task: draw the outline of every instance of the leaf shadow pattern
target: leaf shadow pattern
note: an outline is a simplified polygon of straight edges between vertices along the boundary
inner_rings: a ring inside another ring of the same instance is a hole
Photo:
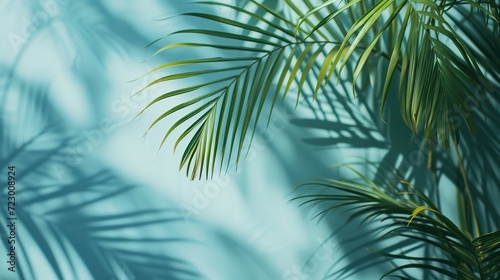
[[[234,276],[238,277],[238,279],[279,279],[280,276],[273,266],[268,261],[257,254],[255,249],[250,247],[252,244],[246,240],[240,240],[233,234],[220,230],[216,230],[212,232],[219,251],[227,251],[226,256],[231,256],[227,263],[231,263],[233,268],[226,268],[229,270],[239,270],[232,273]],[[239,263],[245,263],[245,267],[246,273],[242,273],[239,267]]]
[[[56,177],[50,167],[51,163],[64,155],[62,151],[67,142],[61,139],[60,145],[52,149],[39,148],[51,130],[47,130],[38,134],[12,152],[13,156],[8,156],[1,159],[1,168],[6,170],[6,164],[15,164],[17,174],[15,215],[17,224],[15,233],[17,262],[16,271],[22,279],[199,279],[200,275],[189,262],[177,256],[170,246],[193,242],[190,238],[179,237],[176,229],[182,219],[178,209],[165,207],[154,209],[146,204],[139,207],[123,207],[132,203],[137,204],[142,192],[137,186],[126,182],[113,172],[98,163],[94,163],[92,168],[77,168],[63,179]],[[2,223],[1,235],[5,238],[11,235],[5,222],[9,216],[6,207],[1,207]],[[3,195],[7,195],[6,189],[2,189]],[[170,228],[173,234],[167,234]]]
[[[459,28],[458,30],[469,44],[476,46],[473,50],[475,56],[481,57],[481,65],[486,73],[486,77],[478,90],[485,92],[479,103],[467,100],[468,104],[474,109],[471,113],[475,118],[478,129],[475,135],[471,135],[465,131],[460,134],[459,149],[466,171],[466,178],[472,187],[471,191],[478,216],[482,222],[480,226],[481,233],[488,233],[500,228],[500,206],[497,201],[500,196],[500,162],[500,136],[498,132],[500,125],[497,121],[500,104],[500,59],[496,53],[500,40],[498,33],[498,27],[494,28],[491,23],[485,26],[481,18],[476,15],[472,17],[467,9],[463,9],[452,18]],[[459,187],[465,192],[463,178],[456,170],[454,174],[447,174],[453,180],[461,182]],[[458,126],[465,126],[464,120],[458,120]],[[468,19],[469,24],[462,24],[464,18]],[[470,206],[467,210],[469,216],[471,211]]]
[[[147,45],[151,40],[134,25],[129,18],[125,18],[101,1],[76,2],[57,0],[43,2],[15,3],[8,3],[9,11],[17,15],[14,19],[18,20],[24,14],[23,23],[12,22],[12,33],[21,38],[19,43],[10,46],[13,58],[6,67],[6,71],[2,78],[2,95],[9,96],[13,87],[23,82],[25,86],[32,86],[38,83],[41,79],[45,80],[44,86],[52,90],[50,93],[53,99],[64,99],[69,95],[75,100],[85,101],[82,106],[86,104],[92,109],[92,121],[100,120],[108,114],[109,108],[105,106],[106,102],[101,102],[109,96],[113,74],[108,68],[114,57],[129,58],[141,51],[140,47]],[[58,77],[46,76],[47,73],[54,73]],[[129,51],[131,47],[136,51]],[[120,81],[127,82],[127,78]]]
[[[344,230],[352,233],[348,236],[343,237],[339,247],[340,255],[336,255],[335,261],[329,265],[329,269],[324,275],[323,279],[350,279],[354,277],[368,278],[373,276],[374,271],[373,267],[377,267],[376,271],[378,276],[392,267],[390,260],[383,256],[377,254],[372,251],[378,247],[378,241],[372,239],[368,239],[367,236],[378,236],[379,232],[382,230],[383,226],[365,228],[366,224],[360,233],[360,226],[352,226],[345,224],[337,228],[339,229],[328,237],[325,242],[339,234]],[[400,241],[392,244],[383,249],[390,251],[410,245],[409,241]],[[357,219],[352,221],[355,224]]]

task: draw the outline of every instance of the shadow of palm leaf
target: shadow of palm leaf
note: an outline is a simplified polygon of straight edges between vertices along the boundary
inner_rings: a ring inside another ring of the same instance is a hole
[[[240,279],[278,279],[280,276],[270,263],[263,259],[256,252],[254,248],[251,248],[249,242],[246,240],[239,240],[232,234],[219,230],[214,230],[215,241],[221,244],[217,247],[219,251],[224,251],[224,256],[231,256],[227,263],[231,263],[233,267],[238,267],[241,262],[245,264],[246,275],[244,275],[240,272],[233,273],[233,275],[237,275]],[[228,270],[236,270],[233,268],[228,268]]]
[[[179,248],[192,241],[179,229],[179,215],[169,207],[152,209],[148,204],[153,199],[143,194],[144,190],[128,182],[93,156],[86,157],[83,164],[68,161],[68,149],[78,143],[78,138],[68,134],[68,130],[74,131],[73,124],[63,122],[68,118],[53,106],[56,100],[50,86],[38,84],[22,75],[21,62],[42,35],[48,33],[48,40],[53,44],[50,48],[57,51],[70,78],[83,88],[84,98],[92,107],[97,121],[102,115],[103,93],[107,93],[109,71],[105,67],[106,58],[111,53],[119,53],[124,45],[129,46],[145,45],[149,42],[128,18],[110,10],[110,6],[99,1],[90,3],[68,3],[60,7],[59,14],[51,18],[36,29],[19,51],[13,63],[6,67],[9,74],[2,82],[5,90],[0,95],[0,102],[15,96],[19,97],[14,111],[3,101],[2,113],[12,112],[7,116],[2,115],[0,130],[0,166],[3,170],[7,164],[15,164],[19,172],[18,179],[19,221],[21,225],[18,232],[19,255],[18,272],[21,279],[198,279],[202,277],[187,259],[193,257]],[[0,274],[0,279],[10,279],[11,275],[4,275],[4,269]],[[49,123],[58,123],[54,127],[43,129]],[[6,237],[6,227],[2,227],[1,234]],[[3,207],[1,217],[8,217]],[[35,6],[31,9],[36,13],[39,7]],[[72,92],[65,92],[71,97]]]
[[[352,226],[345,224],[332,234],[329,238],[340,237],[342,241],[339,248],[342,252],[342,255],[338,256],[330,266],[328,272],[325,274],[324,279],[350,279],[350,277],[371,277],[374,272],[374,267],[377,267],[376,272],[380,274],[388,270],[393,266],[388,258],[382,255],[372,252],[380,246],[376,240],[365,238],[369,236],[377,237],[385,226],[369,227],[363,228],[362,233],[352,233],[355,232],[360,231],[358,226]],[[416,245],[411,241],[392,240],[397,242],[386,242],[392,245],[388,245],[383,249],[392,252],[410,245]],[[351,234],[348,235],[342,232],[350,232]],[[420,250],[421,245],[417,245]],[[358,221],[351,221],[355,223]]]
[[[461,134],[460,141],[460,151],[467,169],[466,178],[469,184],[473,185],[472,195],[478,216],[482,222],[481,225],[481,232],[486,233],[494,230],[500,228],[500,207],[497,202],[500,195],[500,175],[498,171],[500,168],[500,163],[498,159],[500,156],[500,140],[496,132],[500,127],[498,123],[493,121],[497,115],[499,101],[498,98],[498,87],[493,94],[495,100],[489,100],[487,104],[484,104],[483,110],[485,114],[485,118],[478,118],[477,124],[478,128],[477,134],[473,136],[465,134]],[[458,182],[458,186],[464,194],[466,193],[463,178],[455,169],[455,173],[445,174],[450,178]],[[471,208],[468,206],[466,211],[469,216],[471,215]]]
[[[389,145],[384,141],[371,137],[372,133],[378,132],[377,130],[340,123],[331,122],[331,121],[311,119],[292,119],[291,123],[298,126],[306,128],[317,129],[327,131],[331,131],[341,134],[337,137],[322,137],[308,138],[304,139],[305,143],[317,146],[330,146],[340,144],[346,144],[351,148],[365,148],[369,147],[378,148],[385,148]],[[355,135],[360,132],[364,136],[370,137],[371,138],[359,137],[354,137],[351,135]]]
[[[177,245],[191,241],[187,238],[155,236],[149,233],[156,231],[160,232],[162,228],[172,228],[173,223],[181,220],[176,210],[160,209],[158,210],[148,210],[112,215],[84,215],[80,218],[76,217],[66,221],[61,221],[61,226],[66,236],[70,237],[69,241],[84,259],[88,260],[87,265],[95,279],[106,275],[112,279],[124,274],[131,279],[199,279],[199,275],[188,262],[168,252],[170,243]],[[137,231],[131,236],[127,236],[126,231]]]
[[[180,258],[169,250],[169,246],[192,242],[188,239],[166,234],[166,229],[174,229],[181,219],[177,209],[148,209],[147,205],[141,208],[129,206],[131,196],[138,198],[130,192],[142,193],[136,186],[126,183],[118,176],[100,164],[96,164],[95,171],[79,168],[62,180],[57,179],[51,171],[50,165],[61,153],[65,142],[62,138],[58,147],[51,149],[36,148],[43,145],[43,138],[51,130],[47,130],[37,134],[6,157],[2,158],[0,162],[14,164],[18,173],[16,194],[17,238],[16,243],[18,258],[17,271],[22,279],[41,279],[42,275],[61,279],[199,279],[199,275],[187,261]],[[1,236],[8,236],[4,222],[8,216],[5,206],[1,208],[2,224]],[[2,163],[2,169],[7,168]]]
[[[126,57],[133,56],[136,52],[124,52],[131,46],[137,49],[148,44],[150,40],[133,25],[131,21],[114,12],[100,1],[92,1],[84,3],[76,3],[65,1],[47,1],[47,3],[30,3],[26,5],[11,4],[10,10],[15,13],[26,14],[24,18],[25,23],[21,24],[15,22],[15,26],[25,26],[25,30],[14,29],[13,32],[24,38],[22,42],[14,47],[14,58],[7,67],[6,74],[3,78],[3,91],[6,95],[10,95],[11,87],[18,85],[34,87],[41,78],[46,80],[43,86],[51,90],[52,102],[72,96],[76,100],[84,101],[92,110],[92,121],[100,120],[108,114],[109,108],[104,106],[103,98],[107,98],[110,91],[110,81],[113,74],[108,70],[110,58],[117,56]],[[59,77],[46,77],[44,73],[37,72],[41,68],[45,69]],[[33,56],[39,58],[30,62],[29,66],[26,61]],[[43,54],[37,53],[40,47],[45,48]],[[30,72],[32,68],[37,69],[30,73],[26,79],[25,72]],[[64,96],[59,95],[62,88],[64,89]],[[73,86],[68,91],[67,85]],[[124,78],[122,83],[128,79]]]
[[[468,101],[474,109],[472,113],[475,117],[478,129],[476,135],[471,135],[465,132],[461,133],[459,146],[467,173],[467,180],[473,187],[471,191],[478,216],[482,222],[481,227],[481,233],[487,233],[500,228],[500,207],[497,202],[500,195],[500,163],[498,159],[500,155],[500,137],[498,133],[500,125],[497,121],[500,103],[500,59],[495,53],[498,48],[499,42],[498,30],[493,28],[490,23],[486,28],[481,18],[476,15],[472,17],[466,9],[462,9],[452,18],[459,28],[459,32],[463,37],[468,39],[469,44],[477,47],[473,49],[475,55],[482,58],[481,62],[487,74],[487,79],[483,80],[481,88],[485,93],[478,105],[470,100]],[[462,193],[465,193],[463,179],[456,171],[447,173],[448,177],[459,183]],[[470,24],[463,24],[463,18],[470,18]],[[468,216],[472,215],[471,210],[468,206],[466,210]],[[464,125],[462,120],[459,124]]]

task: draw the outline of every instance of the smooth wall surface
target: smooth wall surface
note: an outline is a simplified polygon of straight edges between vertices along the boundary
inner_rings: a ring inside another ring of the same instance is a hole
[[[196,28],[197,22],[182,17],[164,21],[158,20],[192,9],[188,1],[90,1],[42,0],[38,1],[3,1],[0,5],[0,107],[0,180],[4,186],[8,166],[16,166],[16,273],[8,270],[8,214],[6,200],[2,198],[0,213],[1,236],[0,279],[209,279],[224,280],[321,279],[329,274],[332,279],[373,279],[391,267],[365,249],[369,228],[345,223],[348,215],[339,213],[320,220],[310,220],[319,211],[289,200],[299,194],[294,191],[295,184],[304,178],[344,176],[332,164],[359,161],[360,157],[401,167],[413,172],[410,179],[423,185],[431,182],[423,155],[424,146],[400,120],[398,106],[388,106],[386,124],[378,116],[378,106],[368,93],[355,99],[348,93],[310,103],[306,96],[294,111],[295,101],[293,97],[279,106],[269,128],[259,128],[253,145],[239,167],[211,180],[189,181],[178,167],[181,150],[173,154],[174,139],[169,139],[162,149],[158,151],[159,142],[175,118],[168,119],[142,137],[152,120],[166,109],[159,103],[138,119],[133,119],[140,110],[166,89],[160,86],[149,89],[137,96],[132,96],[154,78],[144,74],[165,60],[160,57],[145,62],[159,47],[168,43],[169,37],[150,47],[146,45],[180,28]],[[437,179],[444,184],[444,211],[453,212],[454,188],[448,186],[449,175],[444,174]],[[232,18],[236,16],[232,10],[209,11]],[[455,159],[445,155],[442,160],[452,165]],[[365,264],[378,261],[379,265],[366,269]],[[1,188],[3,198],[8,190]]]

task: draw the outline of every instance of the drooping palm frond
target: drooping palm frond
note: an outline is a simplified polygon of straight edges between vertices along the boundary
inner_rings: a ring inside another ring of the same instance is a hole
[[[347,2],[324,18],[310,31],[309,36],[324,25],[336,25],[335,20],[343,13],[361,11],[361,17],[349,28],[332,62],[334,68],[338,63],[340,70],[351,60],[356,60],[356,66],[353,76],[353,87],[374,48],[384,49],[390,58],[385,75],[385,81],[381,96],[381,111],[383,110],[391,82],[398,68],[400,70],[399,87],[400,108],[404,121],[415,132],[423,126],[425,138],[430,139],[435,136],[445,147],[449,147],[450,135],[458,133],[457,118],[463,117],[473,132],[476,128],[472,111],[480,105],[480,100],[484,93],[483,85],[485,80],[480,64],[485,59],[472,52],[468,44],[455,31],[456,25],[469,26],[468,20],[477,25],[491,19],[492,24],[483,27],[498,31],[498,13],[499,5],[493,1],[443,1],[439,3],[435,1],[394,0],[380,1],[376,3],[360,0]],[[301,26],[302,22],[319,10],[329,7],[339,1],[327,1],[308,13],[298,22],[297,29]],[[470,16],[461,17],[461,22],[453,21],[450,17],[456,16],[464,6],[471,8]],[[483,54],[488,59],[494,59],[497,55]],[[364,49],[358,57],[354,55],[359,49]],[[388,43],[379,39],[388,36]],[[475,40],[474,45],[483,44]],[[496,39],[500,38],[497,31]]]
[[[447,216],[443,214],[427,196],[397,174],[390,179],[385,180],[383,184],[377,184],[372,180],[358,172],[353,167],[347,167],[356,174],[356,178],[343,180],[329,179],[315,179],[301,186],[319,186],[332,192],[321,194],[303,195],[296,198],[304,204],[323,203],[327,206],[317,215],[323,215],[340,208],[345,208],[352,213],[351,218],[361,217],[363,222],[383,222],[383,238],[375,239],[382,243],[390,239],[402,246],[391,246],[392,250],[381,250],[377,252],[391,259],[401,260],[406,262],[393,268],[381,277],[390,275],[404,279],[404,274],[396,274],[413,268],[417,268],[428,271],[441,278],[458,279],[498,279],[500,272],[499,254],[500,250],[500,230],[485,234],[475,238],[470,234],[459,229]],[[413,248],[418,243],[436,250],[432,256],[426,255]],[[408,244],[400,241],[414,240]]]
[[[176,89],[168,91],[155,99],[140,113],[161,101],[181,95],[189,95],[188,100],[170,108],[152,123],[149,130],[160,121],[178,111],[183,110],[187,113],[176,121],[167,132],[162,142],[176,129],[185,126],[185,130],[179,135],[174,150],[183,139],[188,142],[180,163],[180,168],[187,166],[187,173],[193,180],[199,173],[199,179],[204,172],[207,177],[228,167],[231,161],[239,162],[242,153],[251,143],[257,124],[263,119],[262,114],[268,113],[268,121],[278,100],[285,98],[289,92],[294,91],[298,100],[305,85],[313,77],[312,95],[314,99],[322,87],[335,74],[335,69],[331,66],[331,62],[337,52],[340,38],[339,31],[323,28],[304,39],[307,30],[299,28],[294,34],[295,20],[304,16],[303,11],[314,6],[307,0],[303,6],[297,5],[290,1],[285,1],[286,7],[281,10],[271,8],[255,1],[251,1],[242,8],[214,2],[200,2],[205,7],[223,7],[232,9],[241,15],[245,20],[240,21],[202,12],[185,13],[181,16],[198,19],[208,24],[216,24],[220,26],[179,30],[169,36],[183,36],[186,41],[170,43],[154,54],[167,56],[178,48],[207,53],[206,56],[178,60],[172,59],[151,71],[172,70],[174,74],[166,75],[152,82],[148,87],[161,83],[181,80],[189,84]],[[222,56],[212,54],[214,49],[222,52]],[[220,28],[233,28],[235,32],[224,31]],[[187,140],[189,133],[192,139]]]

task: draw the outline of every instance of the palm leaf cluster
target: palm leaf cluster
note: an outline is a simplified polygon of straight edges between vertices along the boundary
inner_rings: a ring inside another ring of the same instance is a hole
[[[382,111],[395,73],[399,69],[399,96],[401,113],[406,124],[415,132],[423,126],[426,139],[432,139],[434,133],[445,147],[449,147],[449,136],[458,132],[457,117],[462,116],[472,131],[476,130],[472,111],[480,105],[480,100],[484,93],[483,85],[485,80],[479,61],[466,42],[457,33],[450,15],[455,15],[461,11],[460,6],[465,5],[476,11],[462,17],[461,21],[469,21],[468,17],[478,14],[483,18],[490,19],[498,23],[498,5],[491,1],[483,3],[472,1],[451,2],[399,0],[379,1],[370,5],[361,0],[350,1],[321,20],[308,34],[312,34],[321,27],[331,23],[347,11],[360,10],[362,15],[349,28],[332,62],[333,66],[340,65],[340,71],[352,58],[356,64],[353,79],[355,83],[365,64],[375,51],[384,50],[384,56],[388,58],[383,88],[380,95]],[[327,1],[306,14],[306,18],[318,11],[338,1]],[[380,40],[386,36],[386,41]],[[302,19],[297,26],[302,24]]]
[[[458,117],[463,117],[471,130],[475,131],[474,114],[484,95],[485,68],[477,58],[477,50],[470,47],[470,41],[460,39],[455,22],[466,22],[471,18],[478,17],[487,30],[492,25],[497,29],[498,17],[498,5],[493,1],[479,2],[473,1],[387,0],[383,1],[357,0],[347,2],[329,1],[318,3],[308,0],[299,2],[287,0],[278,8],[252,0],[240,7],[214,2],[199,2],[205,11],[184,13],[180,16],[201,22],[200,28],[181,29],[167,36],[173,41],[157,51],[154,56],[166,57],[167,62],[153,69],[150,73],[165,73],[146,87],[160,84],[169,89],[151,102],[143,111],[168,99],[184,97],[177,105],[170,107],[153,122],[147,131],[164,119],[178,112],[184,112],[166,132],[160,147],[175,130],[181,130],[173,149],[185,140],[185,148],[181,158],[180,168],[186,167],[186,172],[192,179],[212,176],[217,171],[222,172],[233,162],[238,164],[242,153],[250,146],[258,123],[269,119],[278,100],[283,100],[291,90],[296,94],[297,103],[301,94],[306,91],[315,98],[333,78],[340,79],[343,69],[350,68],[353,91],[359,78],[363,76],[368,61],[384,61],[386,72],[376,74],[383,82],[383,87],[379,89],[382,110],[394,79],[399,76],[399,96],[402,115],[407,125],[415,132],[423,126],[425,137],[430,140],[439,139],[447,148],[450,135],[456,134],[459,126]],[[236,20],[205,12],[210,8],[232,9],[239,15]],[[176,59],[178,48],[190,54],[187,58]],[[470,13],[460,16],[463,7],[470,8]]]
[[[397,174],[378,183],[361,174],[352,167],[347,167],[356,174],[356,178],[343,180],[329,179],[314,179],[299,187],[320,187],[324,189],[322,194],[307,194],[294,198],[305,204],[323,204],[324,208],[318,215],[324,215],[343,207],[352,214],[349,219],[362,218],[362,222],[368,221],[372,222],[381,221],[383,238],[376,238],[377,242],[386,242],[389,238],[402,246],[391,246],[393,251],[387,251],[388,246],[384,251],[377,252],[393,260],[400,260],[404,262],[384,274],[382,278],[390,275],[402,279],[409,279],[410,275],[405,272],[415,267],[431,273],[435,279],[500,279],[500,229],[474,238],[471,234],[463,231],[452,222],[447,216],[442,213],[431,199]],[[434,250],[431,255],[422,253],[421,249],[426,246],[430,247]],[[410,240],[414,242],[404,242]]]

